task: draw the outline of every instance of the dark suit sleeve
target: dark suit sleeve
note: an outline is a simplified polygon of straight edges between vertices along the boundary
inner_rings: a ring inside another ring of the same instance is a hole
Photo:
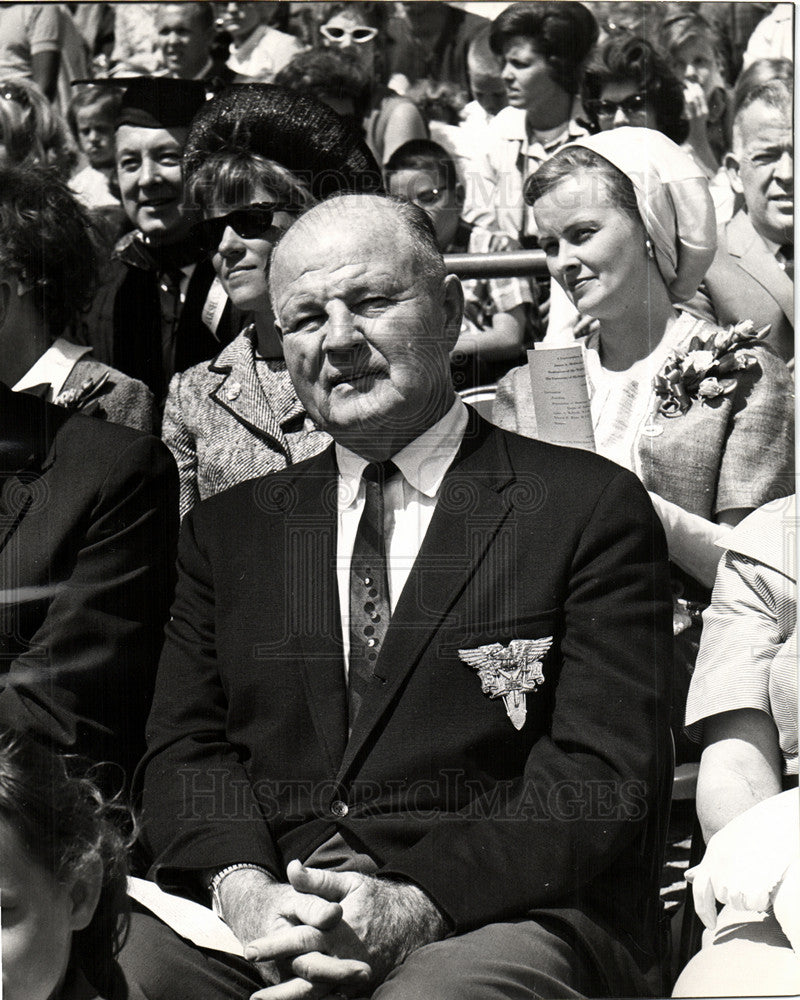
[[[265,817],[253,794],[250,777],[226,734],[227,698],[217,664],[214,591],[212,570],[197,531],[196,510],[184,518],[179,543],[178,584],[157,681],[153,705],[147,728],[148,752],[138,771],[135,784],[143,789],[143,838],[153,860],[152,874],[163,887],[178,887],[186,883],[186,872],[195,872],[241,862],[257,863],[279,875],[281,868]]]
[[[60,747],[75,750],[95,758],[117,760],[130,772],[143,750],[143,736],[173,584],[175,547],[177,535],[177,477],[175,464],[165,447],[156,438],[127,436],[85,508],[75,512],[76,556],[65,579],[52,579],[60,571],[58,562],[51,567],[52,601],[28,648],[11,663],[0,698],[0,722],[18,729],[46,735]],[[95,439],[87,434],[85,451],[63,459],[74,462],[74,479],[95,475],[90,444]],[[52,503],[69,508],[70,496],[52,496]],[[63,460],[57,450],[56,463]]]
[[[393,857],[380,874],[409,880],[421,886],[450,918],[457,933],[498,920],[519,917],[536,907],[580,899],[583,886],[605,873],[640,835],[658,800],[659,780],[669,768],[668,697],[672,642],[671,608],[665,538],[646,493],[633,475],[620,469],[606,484],[578,538],[566,591],[561,671],[554,695],[550,730],[534,743],[522,777],[470,804],[469,814],[444,819],[412,847]]]

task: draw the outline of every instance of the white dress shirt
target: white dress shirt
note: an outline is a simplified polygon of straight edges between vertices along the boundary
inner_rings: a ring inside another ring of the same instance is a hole
[[[52,388],[46,398],[49,402],[55,399],[62,390],[65,382],[78,360],[91,351],[91,347],[77,345],[59,337],[37,360],[25,375],[12,387],[13,391],[22,391],[38,385],[49,383]]]
[[[393,612],[417,557],[435,508],[444,476],[459,450],[467,424],[467,408],[457,396],[452,406],[440,420],[391,458],[400,472],[384,485],[384,536],[386,548],[390,606]],[[339,470],[337,554],[337,576],[346,672],[349,664],[349,620],[350,564],[359,522],[365,505],[365,487],[362,476],[369,461],[336,443],[335,450]]]

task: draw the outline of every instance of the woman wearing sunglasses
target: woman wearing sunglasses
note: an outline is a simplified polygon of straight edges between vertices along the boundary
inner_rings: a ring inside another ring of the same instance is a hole
[[[359,61],[371,82],[368,108],[363,123],[367,144],[380,164],[385,164],[395,150],[409,140],[428,137],[426,126],[417,108],[410,100],[395,93],[386,86],[388,67],[387,49],[389,41],[385,23],[386,13],[381,4],[366,2],[335,2],[326,4],[319,27],[320,42],[322,46],[351,52]]]
[[[230,300],[248,321],[242,332],[214,359],[175,375],[169,387],[161,435],[177,460],[180,477],[180,511],[182,517],[199,501],[241,481],[286,468],[323,450],[330,438],[313,425],[294,392],[275,331],[268,296],[267,277],[272,247],[298,214],[324,196],[339,191],[368,191],[380,188],[380,172],[359,135],[332,111],[306,95],[293,95],[270,85],[248,84],[225,91],[199,111],[192,124],[183,155],[187,202],[203,214],[194,234],[209,257]]]
[[[645,127],[659,131],[678,144],[684,142],[688,134],[688,124],[684,118],[683,87],[671,71],[663,57],[643,38],[625,34],[617,34],[606,39],[585,71],[582,86],[582,102],[594,132],[605,131],[622,126]]]

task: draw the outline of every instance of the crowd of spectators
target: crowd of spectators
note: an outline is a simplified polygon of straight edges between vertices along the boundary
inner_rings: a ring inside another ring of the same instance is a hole
[[[766,983],[778,993],[800,988],[797,921],[778,893],[797,879],[797,850],[774,847],[784,867],[752,865],[758,885],[743,888],[719,858],[771,822],[784,831],[786,815],[747,827],[751,810],[797,792],[796,571],[784,548],[795,522],[794,495],[793,14],[791,4],[542,0],[487,6],[433,2],[192,2],[0,4],[0,392],[5,430],[0,449],[0,727],[0,884],[3,912],[3,995],[12,1000],[122,999],[115,962],[126,918],[124,873],[147,871],[147,837],[135,847],[127,810],[105,802],[110,787],[124,800],[142,792],[145,733],[174,586],[178,529],[194,531],[191,513],[215,495],[322,455],[338,438],[318,420],[287,363],[272,259],[285,233],[327,199],[379,196],[398,207],[398,228],[419,232],[422,255],[487,255],[487,273],[462,279],[463,313],[448,348],[451,391],[482,400],[494,425],[532,439],[543,435],[526,354],[535,347],[581,346],[595,449],[643,483],[666,535],[673,616],[672,743],[678,764],[700,764],[697,809],[708,860],[689,874],[708,939],[678,982],[678,995],[751,995]],[[64,752],[113,763],[119,776],[84,778]],[[6,929],[6,901],[17,897],[27,930]],[[48,968],[33,956],[45,939],[56,942]],[[512,251],[529,251],[515,271],[501,265]],[[729,973],[744,954],[753,977]],[[679,973],[674,958],[660,988]]]

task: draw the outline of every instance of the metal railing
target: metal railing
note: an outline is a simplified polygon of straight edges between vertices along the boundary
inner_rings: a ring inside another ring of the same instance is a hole
[[[518,250],[492,253],[474,253],[444,254],[444,262],[448,272],[456,275],[460,278],[492,278],[526,276],[538,277],[547,275],[546,257],[542,250]]]

